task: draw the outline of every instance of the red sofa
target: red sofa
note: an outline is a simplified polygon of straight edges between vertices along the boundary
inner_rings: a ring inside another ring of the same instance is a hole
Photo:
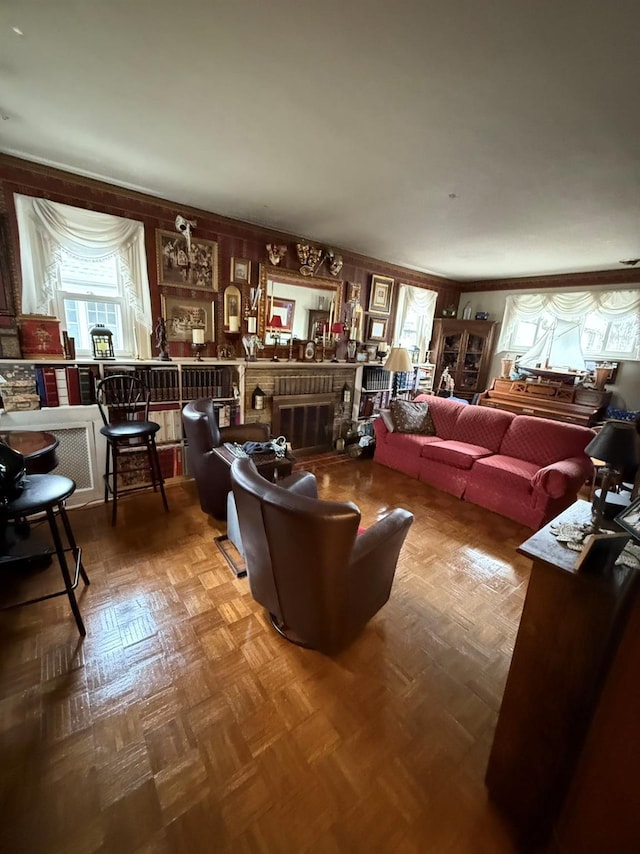
[[[595,433],[585,427],[483,407],[471,406],[432,396],[420,395],[415,401],[427,400],[436,432],[434,436],[401,433],[389,430],[381,417],[374,422],[376,441],[374,461],[400,471],[454,495],[487,508],[536,530],[574,502],[581,485],[592,475],[593,465],[583,450]]]

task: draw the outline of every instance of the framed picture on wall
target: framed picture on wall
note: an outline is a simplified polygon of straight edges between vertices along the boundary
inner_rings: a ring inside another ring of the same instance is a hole
[[[238,284],[249,284],[250,280],[251,264],[250,260],[238,258],[231,258],[231,282]]]
[[[291,333],[293,330],[293,325],[295,310],[295,300],[287,300],[279,298],[272,298],[270,301],[270,312],[268,320],[270,321],[272,316],[279,316],[281,321],[280,331],[286,333]]]
[[[217,272],[218,266],[217,243],[191,236],[190,248],[184,236],[175,232],[164,231],[156,229],[156,250],[158,281],[159,285],[218,291],[218,279]]]
[[[369,311],[373,313],[386,314],[390,314],[391,308],[394,279],[388,277],[376,275],[372,275],[369,303]]]
[[[368,327],[367,340],[374,341],[386,341],[388,319],[384,318],[370,317],[368,320]]]
[[[167,341],[192,343],[192,327],[204,328],[204,341],[209,342],[215,340],[214,312],[214,305],[212,301],[207,299],[199,299],[176,297],[178,296],[161,295],[162,313],[166,323]]]

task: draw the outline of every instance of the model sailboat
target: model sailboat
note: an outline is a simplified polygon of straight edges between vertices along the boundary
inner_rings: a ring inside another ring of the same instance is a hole
[[[580,321],[572,321],[556,319],[554,324],[518,361],[518,368],[540,378],[553,379],[558,379],[566,382],[583,376],[587,373],[580,340],[581,336]]]

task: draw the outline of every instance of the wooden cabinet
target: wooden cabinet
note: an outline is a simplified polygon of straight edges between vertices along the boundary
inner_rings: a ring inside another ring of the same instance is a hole
[[[638,572],[622,565],[602,571],[575,568],[578,554],[559,543],[546,525],[517,549],[534,561],[489,761],[486,782],[492,800],[512,821],[520,835],[523,850],[548,842],[571,784],[576,782],[578,761],[596,711],[607,692],[602,689],[617,654],[625,648],[619,643],[634,607],[638,608]],[[590,519],[591,505],[579,500],[553,522],[584,523]],[[627,690],[633,690],[635,674]],[[624,850],[615,846],[606,850]]]
[[[471,400],[475,394],[484,391],[487,386],[487,380],[492,351],[493,339],[496,323],[489,321],[477,320],[435,319],[431,346],[436,366],[435,388],[438,389],[443,370],[447,368],[454,380],[456,396]]]

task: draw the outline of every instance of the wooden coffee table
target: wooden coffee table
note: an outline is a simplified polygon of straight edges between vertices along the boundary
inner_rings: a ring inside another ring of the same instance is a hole
[[[251,457],[259,473],[266,479],[275,483],[277,479],[285,477],[291,474],[295,460],[289,453],[284,457],[277,457],[274,455],[265,455],[263,460],[260,455]],[[234,460],[239,458],[222,445],[212,449],[212,453],[214,453],[230,467]]]

